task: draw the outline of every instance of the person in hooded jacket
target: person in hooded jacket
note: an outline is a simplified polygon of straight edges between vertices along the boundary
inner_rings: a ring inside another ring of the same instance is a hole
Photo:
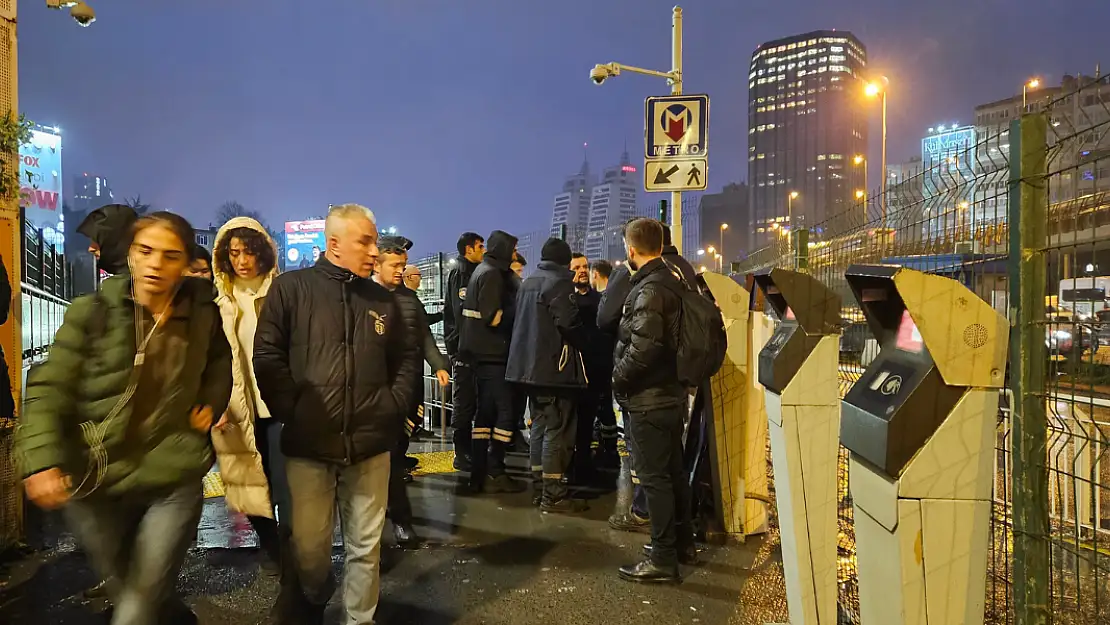
[[[127,259],[131,237],[131,230],[138,218],[134,209],[124,204],[110,204],[91,211],[77,227],[77,232],[91,240],[87,251],[95,258],[98,271],[97,281],[99,284],[99,270],[111,275],[128,273],[128,263]],[[107,582],[103,581],[86,590],[84,594],[87,599],[106,597]]]
[[[576,513],[586,510],[584,502],[570,498],[563,478],[570,461],[575,439],[577,398],[588,384],[586,366],[582,354],[587,345],[588,338],[579,315],[574,296],[573,275],[570,270],[571,250],[565,241],[552,236],[542,247],[541,260],[531,275],[523,281],[517,298],[515,319],[506,372],[506,380],[521,386],[532,406],[530,461],[535,490],[533,503],[548,513]]]
[[[232,350],[233,393],[227,409],[213,430],[212,438],[226,491],[225,501],[228,507],[247,516],[255,531],[270,570],[280,570],[282,544],[274,509],[283,515],[289,511],[280,458],[280,422],[272,417],[270,411],[260,396],[253,363],[254,341],[260,311],[277,273],[277,247],[262,225],[250,217],[235,217],[218,229],[214,244],[214,279],[224,332]]]
[[[485,241],[478,233],[466,232],[459,237],[457,244],[458,256],[454,266],[449,272],[446,283],[446,300],[443,312],[444,336],[447,353],[451,362],[452,402],[451,426],[453,430],[453,444],[455,455],[453,465],[456,470],[466,472],[471,471],[471,430],[477,406],[477,388],[472,365],[463,358],[459,348],[463,301],[466,297],[468,284],[474,271],[482,261],[485,251]]]
[[[471,277],[463,303],[460,351],[464,359],[472,363],[477,383],[478,407],[472,432],[472,469],[469,484],[472,492],[521,492],[527,488],[524,484],[505,473],[505,451],[512,441],[517,419],[514,402],[514,390],[505,377],[513,324],[516,310],[516,291],[519,279],[510,268],[518,238],[496,229],[487,240],[487,248],[483,260]]]
[[[130,230],[139,217],[133,208],[124,204],[110,204],[91,211],[77,227],[77,232],[90,239],[89,251],[97,260],[97,269],[111,275],[123,274],[128,270],[128,253],[130,242]]]

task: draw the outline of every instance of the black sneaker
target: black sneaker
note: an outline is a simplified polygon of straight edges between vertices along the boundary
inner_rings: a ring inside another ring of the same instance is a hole
[[[615,514],[609,517],[608,522],[610,527],[615,530],[638,533],[650,534],[650,520],[640,517],[631,511],[620,514]]]
[[[505,493],[521,493],[529,488],[523,481],[515,479],[506,474],[503,474],[495,477],[491,476],[486,478],[483,488],[484,492],[492,494]]]
[[[568,496],[556,501],[543,500],[540,505],[540,509],[543,513],[566,514],[579,514],[585,512],[589,509],[587,502],[580,499],[574,499]]]

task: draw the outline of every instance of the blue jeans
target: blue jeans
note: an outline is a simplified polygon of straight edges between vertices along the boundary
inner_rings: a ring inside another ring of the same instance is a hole
[[[140,494],[117,497],[93,497],[71,501],[65,511],[67,521],[87,554],[99,578],[106,580],[106,591],[114,609],[111,625],[156,625],[161,622],[159,612],[171,595],[188,549],[195,538],[203,501],[201,481],[197,480],[170,492],[157,495]]]

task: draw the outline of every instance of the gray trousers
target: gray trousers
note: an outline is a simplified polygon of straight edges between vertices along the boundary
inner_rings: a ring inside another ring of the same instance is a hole
[[[345,548],[344,601],[347,625],[373,625],[378,602],[380,581],[379,575],[380,543],[385,519],[390,471],[390,454],[386,452],[354,465],[346,467],[297,458],[286,458],[286,466],[291,502],[290,519],[292,552],[303,591],[309,602],[317,606],[326,605],[334,589],[331,572],[335,509],[338,504]]]
[[[531,424],[530,429],[530,458],[534,481],[542,484],[544,499],[550,503],[561,500],[567,496],[567,486],[561,481],[571,460],[576,432],[576,398],[572,395],[537,389],[529,392]]]
[[[107,580],[106,591],[114,609],[111,625],[156,625],[161,622],[159,614],[174,589],[177,577],[189,547],[195,538],[203,501],[201,481],[197,480],[164,495],[131,495],[120,497],[95,497],[71,501],[65,510],[67,520],[100,579]]]

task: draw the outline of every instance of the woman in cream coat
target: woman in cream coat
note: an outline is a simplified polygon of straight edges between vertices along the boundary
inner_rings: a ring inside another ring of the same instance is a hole
[[[252,362],[254,337],[258,316],[277,269],[277,247],[263,226],[254,219],[237,216],[222,226],[214,241],[213,273],[224,330],[233,354],[233,390],[228,409],[213,430],[212,437],[222,478],[226,487],[226,502],[229,508],[247,515],[257,533],[260,547],[266,556],[271,570],[280,570],[281,539],[277,519],[287,508],[283,468],[280,464],[280,423],[273,419],[259,395]]]

